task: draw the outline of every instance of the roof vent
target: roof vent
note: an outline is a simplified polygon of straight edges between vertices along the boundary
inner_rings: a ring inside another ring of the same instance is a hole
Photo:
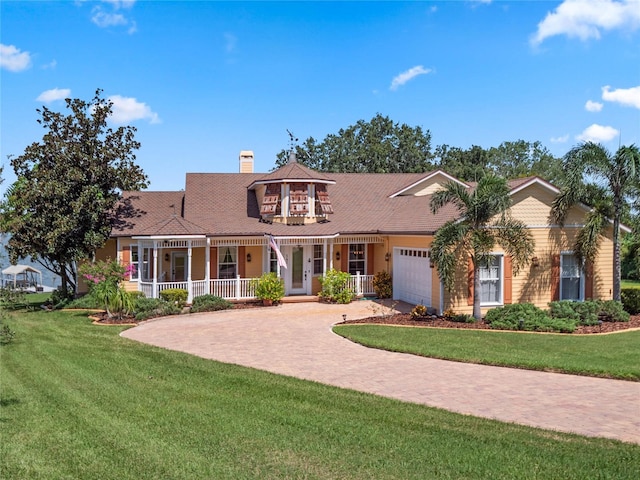
[[[240,151],[239,160],[239,169],[240,173],[253,173],[254,163],[254,151]]]

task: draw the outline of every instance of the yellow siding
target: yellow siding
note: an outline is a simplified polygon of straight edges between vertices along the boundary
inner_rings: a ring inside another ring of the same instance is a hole
[[[245,258],[238,261],[245,261],[245,274],[246,278],[256,278],[262,276],[263,261],[262,257],[263,253],[263,247],[259,246],[246,246],[245,249]],[[246,262],[246,257],[247,253],[251,255],[251,262]]]
[[[552,261],[554,256],[564,252],[571,252],[579,229],[574,227],[562,229],[556,227],[531,229],[536,244],[534,257],[538,260],[537,266],[531,264],[520,271],[517,275],[513,274],[512,285],[512,295],[513,303],[532,303],[540,308],[546,309],[552,298]],[[606,237],[602,241],[598,256],[594,265],[593,292],[594,298],[606,300],[612,298],[613,266],[613,243],[611,239],[611,229],[609,229]],[[467,304],[468,283],[466,269],[467,259],[460,259],[460,264],[465,266],[457,271],[454,292],[445,292],[445,308],[451,308],[460,313],[472,313],[472,306]],[[484,315],[489,308],[482,308]]]

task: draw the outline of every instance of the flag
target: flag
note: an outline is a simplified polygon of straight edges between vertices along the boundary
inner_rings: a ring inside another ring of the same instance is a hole
[[[280,267],[287,268],[287,265],[285,259],[280,250],[273,236],[269,234],[269,244],[272,250],[276,252],[277,262]]]

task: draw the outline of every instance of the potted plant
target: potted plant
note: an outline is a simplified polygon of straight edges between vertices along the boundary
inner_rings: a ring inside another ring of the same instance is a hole
[[[278,304],[285,294],[285,289],[283,280],[277,276],[274,272],[269,272],[263,274],[257,281],[255,291],[257,298],[261,299],[265,305]]]

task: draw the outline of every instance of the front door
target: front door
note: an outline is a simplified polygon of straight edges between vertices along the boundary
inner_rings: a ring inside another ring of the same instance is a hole
[[[182,282],[186,281],[187,277],[186,253],[182,252],[172,252],[172,282]]]
[[[290,265],[288,266],[289,282],[289,288],[287,293],[293,295],[302,295],[307,294],[307,280],[309,275],[305,267],[305,248],[302,246],[291,246]]]

